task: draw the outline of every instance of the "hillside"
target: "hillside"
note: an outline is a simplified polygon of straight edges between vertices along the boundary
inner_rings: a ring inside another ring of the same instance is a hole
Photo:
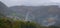
[[[45,20],[46,18],[49,18],[49,17],[56,17],[57,19],[60,19],[59,17],[60,17],[60,7],[58,5],[50,5],[50,6],[13,6],[13,7],[10,7],[8,8],[9,10],[8,13],[11,13],[9,15],[16,16],[20,18],[22,17],[22,19],[25,19],[27,12],[29,13],[28,20],[31,20],[38,23],[42,23],[43,20]],[[57,15],[58,17],[55,16]],[[60,21],[58,20],[58,22]],[[24,17],[24,18],[23,18]]]
[[[5,15],[5,11],[6,12],[8,8],[5,4],[0,1],[0,16],[1,16]]]
[[[14,18],[15,16],[17,20],[18,19],[25,20],[27,16],[27,20],[30,21],[32,21],[40,24],[45,20],[48,18],[53,17],[54,18],[55,16],[57,20],[56,23],[57,21],[56,25],[59,25],[60,24],[59,20],[60,22],[60,7],[57,5],[44,6],[16,6],[8,7],[4,4],[1,2],[0,3],[0,12],[1,10],[0,14],[1,16],[1,14],[6,16],[7,17]],[[57,16],[56,17],[56,15],[57,15]]]

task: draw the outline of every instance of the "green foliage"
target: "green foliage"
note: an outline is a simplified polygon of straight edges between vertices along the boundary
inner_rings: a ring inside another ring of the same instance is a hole
[[[10,18],[2,17],[4,18],[0,18],[0,28],[37,28],[37,25],[35,23],[31,22],[22,21],[18,20],[14,21],[9,19]]]
[[[39,24],[37,24],[33,22],[26,21],[16,20],[14,21],[13,19],[5,17],[1,18],[0,19],[0,28],[60,28],[60,27],[54,26],[50,26],[48,27],[42,26]]]

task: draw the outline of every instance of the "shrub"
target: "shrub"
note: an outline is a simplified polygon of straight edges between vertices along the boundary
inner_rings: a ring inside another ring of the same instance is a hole
[[[27,20],[27,22],[18,20],[14,21],[12,20],[14,19],[10,20],[9,18],[2,17],[4,18],[0,18],[0,28],[37,28],[37,25],[36,24],[32,22],[28,22]]]

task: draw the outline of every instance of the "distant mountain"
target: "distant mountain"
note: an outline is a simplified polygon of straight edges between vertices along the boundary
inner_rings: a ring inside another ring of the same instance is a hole
[[[30,20],[34,21],[38,23],[42,23],[42,21],[50,17],[56,17],[56,14],[58,16],[57,19],[60,19],[59,16],[60,18],[60,7],[57,5],[51,5],[49,6],[15,6],[9,7],[7,11],[6,10],[6,15],[16,16],[21,18],[24,19],[26,18],[27,13],[29,13],[28,16],[28,20]],[[58,21],[59,23],[59,20]]]
[[[5,14],[5,10],[6,12],[8,7],[5,5],[5,4],[0,1],[0,15],[4,15]]]
[[[60,25],[60,7],[58,5],[54,5],[44,6],[16,6],[8,7],[3,3],[0,1],[0,16],[4,15],[10,17],[14,17],[18,18],[23,19],[25,20],[27,16],[28,19],[26,20],[33,21],[40,24],[41,22],[42,24],[43,20],[47,20],[45,19],[52,17],[54,18],[55,16],[57,19],[57,20],[55,24],[56,25]],[[57,15],[58,16],[56,16],[56,15]]]

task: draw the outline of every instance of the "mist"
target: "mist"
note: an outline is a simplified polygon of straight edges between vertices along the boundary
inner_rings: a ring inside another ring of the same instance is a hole
[[[10,7],[11,6],[18,6],[22,5],[27,6],[36,6],[47,5],[60,5],[60,0],[0,0],[1,1],[5,4]]]
[[[60,0],[0,0],[0,17],[2,20],[1,20],[1,24],[3,24],[3,25],[1,25],[1,28],[2,26],[5,26],[4,24],[5,24],[5,21],[7,22],[6,25],[8,25],[10,23],[12,27],[13,27],[14,24],[14,27],[19,27],[20,28],[21,26],[23,26],[24,28],[27,28],[28,27],[28,28],[31,28],[32,27],[33,28],[34,27],[34,28],[36,27],[39,26],[39,28],[41,27],[42,28],[44,27],[45,28],[46,27],[50,28],[50,26],[57,27],[58,26],[60,28]],[[4,21],[4,23],[2,23],[2,21]],[[20,22],[22,25],[20,25]],[[16,26],[15,24],[17,24]],[[5,19],[7,19],[5,20]],[[30,25],[30,24],[32,24]],[[57,25],[55,26],[55,25]],[[8,22],[9,22],[9,23]],[[23,23],[22,23],[23,22]],[[8,23],[8,24],[7,24]],[[24,24],[24,25],[23,25]],[[9,25],[10,26],[10,25]],[[29,26],[28,25],[29,25]],[[41,25],[41,26],[40,25]],[[20,26],[20,27],[19,26]],[[27,27],[26,27],[27,26]]]

